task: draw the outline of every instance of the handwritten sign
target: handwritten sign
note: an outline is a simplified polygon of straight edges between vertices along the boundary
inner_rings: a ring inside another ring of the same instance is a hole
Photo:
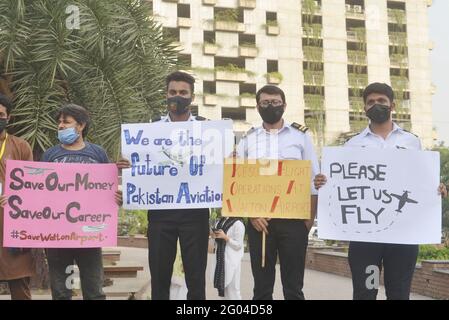
[[[311,199],[311,161],[293,160],[252,160],[228,159],[224,171],[224,187],[222,216],[255,217],[297,219],[310,219]]]
[[[222,206],[223,166],[224,158],[232,153],[234,142],[231,120],[217,121],[159,122],[147,124],[122,124],[122,153],[124,157],[130,160],[132,168],[123,170],[124,207],[128,209],[171,209],[194,208],[216,208]]]
[[[441,243],[441,198],[437,192],[439,181],[439,153],[435,152],[390,149],[384,150],[365,148],[350,148],[332,147],[323,149],[322,168],[323,174],[327,176],[327,184],[319,190],[318,223],[318,234],[320,238],[327,239],[406,244]]]
[[[8,160],[6,167],[5,195],[9,198],[4,210],[4,247],[58,248],[71,248],[115,246],[117,241],[117,222],[118,208],[115,202],[114,197],[118,185],[117,170],[115,164],[76,164],[31,162]]]

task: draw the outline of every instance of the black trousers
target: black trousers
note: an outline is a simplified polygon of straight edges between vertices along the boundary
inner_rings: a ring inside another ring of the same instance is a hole
[[[386,292],[386,296],[388,300],[409,300],[411,285],[419,249],[419,245],[409,245],[359,242],[350,242],[348,259],[352,274],[353,290],[353,300],[375,300],[379,289],[371,287],[369,277],[373,275],[373,272],[366,268],[370,266],[377,266],[379,271],[379,277],[383,265],[384,279],[384,284]]]
[[[182,260],[185,273],[185,278],[188,291],[187,300],[205,300],[205,277],[207,262],[209,231],[209,209],[198,209],[192,210],[165,210],[151,211],[148,218],[149,222],[148,232],[149,250],[149,264],[151,276],[152,300],[169,300],[170,286],[177,249],[177,242],[179,237]]]
[[[281,278],[283,289],[284,298],[287,300],[304,300],[305,298],[302,291],[304,274],[306,253],[308,242],[308,231],[303,220],[270,219],[268,229],[269,233],[266,238],[265,268],[262,268],[262,233],[257,231],[248,221],[248,237],[252,271],[254,279],[254,300],[272,300],[276,269],[275,271],[278,254],[279,255]]]

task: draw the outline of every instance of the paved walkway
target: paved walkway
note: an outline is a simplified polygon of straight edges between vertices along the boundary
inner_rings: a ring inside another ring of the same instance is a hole
[[[348,278],[312,270],[306,269],[305,276],[304,292],[307,299],[312,300],[350,300],[352,297],[352,287],[351,280]],[[150,274],[147,259],[147,249],[127,248],[116,248],[121,250],[121,260],[137,263],[143,266],[145,270],[138,272],[138,279],[130,279],[130,281],[141,283],[143,288],[142,299],[149,299],[150,295],[150,285],[149,287]],[[252,298],[253,280],[249,259],[249,255],[246,253],[242,262],[241,289],[242,298],[248,300]],[[216,289],[213,288],[213,284],[211,278],[211,262],[215,255],[209,254],[206,283],[206,287],[207,299],[212,300],[219,299]],[[274,299],[278,300],[283,299],[282,288],[278,266],[276,276],[276,281],[274,291]],[[36,292],[32,295],[34,299],[51,299],[50,295],[46,292]],[[415,294],[411,294],[411,300],[427,300],[431,298]],[[384,288],[380,287],[378,299],[385,299]],[[0,300],[7,300],[10,296],[0,296]]]
[[[312,270],[306,269],[305,276],[304,293],[307,299],[312,300],[352,300],[352,286],[351,279],[344,277]],[[150,276],[147,260],[147,253],[146,249],[120,248],[122,251],[122,259],[139,262],[144,266],[144,271],[139,273],[139,278],[148,283]],[[246,253],[242,263],[241,286],[242,299],[252,299],[253,281],[249,257]],[[211,275],[211,262],[215,255],[209,254],[208,261],[208,265],[206,277],[206,289],[207,299],[211,300],[219,299],[216,288],[214,290]],[[275,286],[274,291],[274,299],[283,299],[282,288],[279,267],[277,269]],[[411,299],[418,300],[426,300],[431,298],[415,294],[411,294]],[[378,299],[385,299],[385,292],[383,287],[380,287]],[[143,298],[148,298],[150,294],[149,286]]]

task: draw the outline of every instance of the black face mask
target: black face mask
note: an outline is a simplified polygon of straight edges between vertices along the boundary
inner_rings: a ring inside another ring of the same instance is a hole
[[[374,104],[366,113],[367,116],[373,123],[380,124],[387,122],[390,118],[391,113],[391,109],[389,106],[378,104]]]
[[[284,105],[279,106],[275,107],[273,105],[269,104],[266,108],[259,107],[259,112],[264,122],[271,124],[277,123],[282,118],[284,111]]]
[[[174,97],[167,98],[167,102],[168,110],[176,114],[180,115],[184,114],[189,111],[188,107],[189,107],[192,101],[192,98],[186,98],[179,96],[172,96]]]
[[[0,119],[0,133],[2,133],[5,129],[8,123],[8,120],[6,119]]]

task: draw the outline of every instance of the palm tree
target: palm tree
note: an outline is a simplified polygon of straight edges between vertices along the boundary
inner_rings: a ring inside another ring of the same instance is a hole
[[[0,91],[14,98],[15,102],[14,119],[11,128],[15,133],[29,141],[37,155],[55,143],[56,131],[54,116],[56,110],[65,102],[72,102],[86,107],[92,116],[92,129],[88,137],[90,141],[102,145],[115,160],[120,152],[120,127],[122,123],[147,122],[153,114],[161,112],[164,96],[165,76],[176,67],[177,50],[169,39],[163,38],[161,26],[152,21],[152,11],[145,0],[0,0]],[[79,29],[72,21],[79,9]],[[68,8],[78,9],[72,12]]]

